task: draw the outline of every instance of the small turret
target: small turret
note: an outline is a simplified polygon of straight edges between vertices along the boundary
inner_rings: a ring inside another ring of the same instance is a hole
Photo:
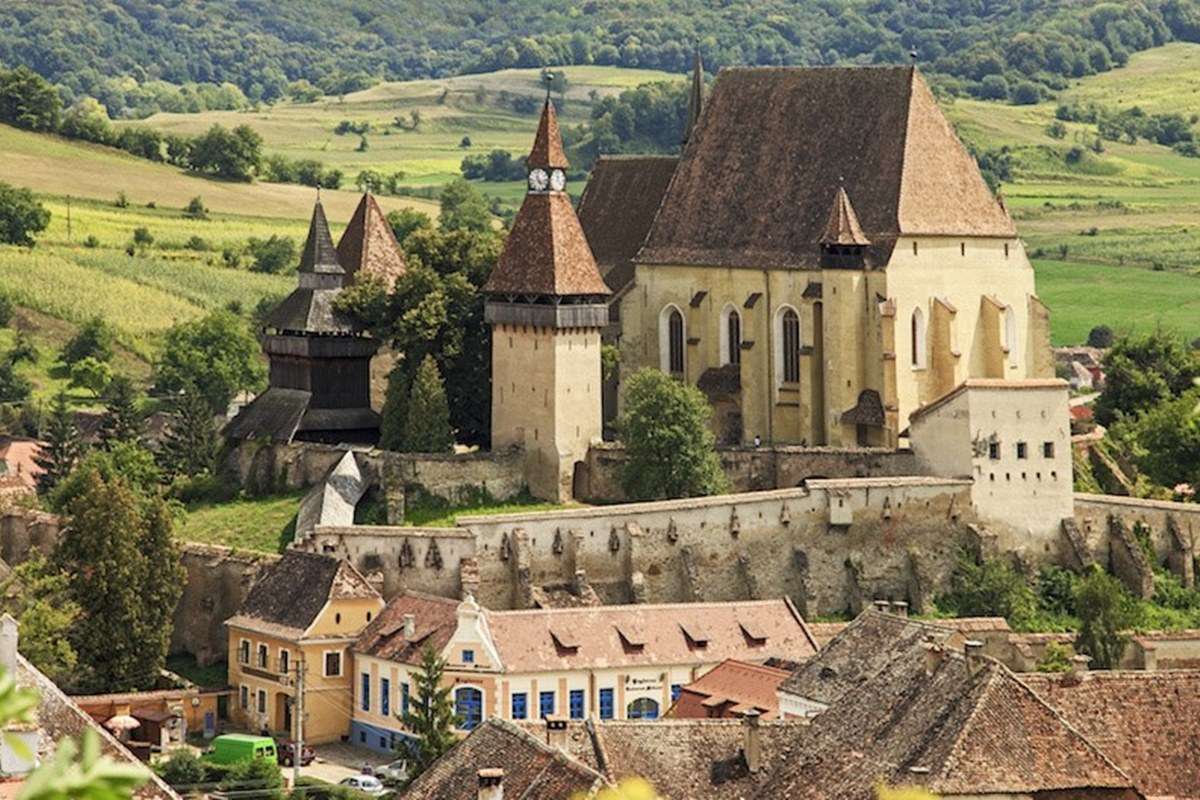
[[[871,244],[862,229],[844,186],[839,186],[834,201],[827,224],[820,241],[821,253],[821,267],[826,268],[838,268],[861,269],[865,264],[865,250]]]
[[[690,92],[689,93],[688,116],[682,139],[682,143],[686,145],[690,138],[703,110],[704,96],[704,71],[698,47],[694,53]]]

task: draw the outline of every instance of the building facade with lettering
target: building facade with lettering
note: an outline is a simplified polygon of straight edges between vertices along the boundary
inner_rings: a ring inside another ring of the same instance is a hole
[[[351,742],[357,745],[390,751],[407,735],[400,720],[413,700],[423,650],[429,645],[448,662],[444,675],[465,733],[489,718],[518,722],[548,717],[610,720],[655,719],[665,714],[685,686],[728,658],[761,664],[769,659],[803,660],[816,652],[816,644],[796,608],[786,599],[720,603],[612,606],[489,612],[470,598],[458,601],[410,592],[398,595],[365,630],[354,647],[354,697]]]

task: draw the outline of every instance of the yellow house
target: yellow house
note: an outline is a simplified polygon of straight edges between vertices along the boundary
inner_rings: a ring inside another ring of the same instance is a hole
[[[845,446],[896,446],[913,412],[970,378],[1019,379],[1052,377],[1046,308],[1036,295],[1033,270],[1002,201],[990,192],[970,154],[958,139],[919,72],[910,66],[851,68],[743,68],[722,70],[676,164],[664,159],[601,159],[580,201],[579,218],[614,297],[612,337],[619,342],[621,375],[653,366],[698,386],[711,400],[718,439],[726,443],[766,442]]]
[[[354,646],[354,717],[351,742],[390,752],[407,736],[401,719],[416,697],[416,683],[424,649],[429,646],[446,661],[443,684],[449,686],[462,731],[470,731],[488,719],[525,722],[545,717],[601,720],[656,719],[665,713],[684,687],[728,658],[752,663],[804,661],[817,651],[814,639],[795,607],[787,598],[736,602],[630,605],[496,611],[481,608],[470,596],[462,602],[408,591],[393,598],[377,620],[366,628]]]
[[[313,743],[335,741],[348,733],[350,726],[351,669],[349,649],[362,629],[376,617],[385,605],[381,596],[349,562],[317,554],[288,550],[279,561],[264,569],[235,616],[226,621],[229,639],[229,684],[235,693],[231,716],[235,723],[251,731],[295,735],[297,685],[303,685],[304,739]]]

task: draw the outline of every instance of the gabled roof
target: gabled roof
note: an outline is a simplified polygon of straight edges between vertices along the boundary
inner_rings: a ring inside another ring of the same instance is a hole
[[[731,714],[742,715],[749,709],[755,709],[767,719],[775,718],[778,713],[778,686],[790,676],[788,671],[762,665],[727,659],[691,683],[682,688],[682,694],[672,713],[676,717],[704,718],[706,714],[697,713],[696,703],[684,699],[690,695],[730,706]]]
[[[787,599],[771,600],[647,605],[629,605],[485,612],[492,638],[507,672],[529,672],[608,667],[624,664],[709,664],[729,658],[760,661],[775,657],[797,660],[809,657],[816,649],[803,621]],[[570,630],[581,646],[568,652],[555,645],[554,630]],[[750,639],[740,623],[744,622],[766,636],[765,641]],[[684,632],[688,630],[706,639],[702,647]]]
[[[606,782],[598,772],[559,750],[552,748],[515,725],[492,717],[482,723],[417,777],[402,794],[406,800],[475,800],[479,795],[479,769],[503,769],[503,794],[506,800],[564,800],[578,794],[583,795]]]
[[[1060,378],[1036,378],[1014,379],[992,378],[969,378],[944,394],[912,412],[909,418],[910,424],[938,409],[969,390],[1041,390],[1066,391],[1070,388],[1068,382]]]
[[[800,666],[780,687],[781,692],[825,705],[829,705],[873,678],[899,658],[920,659],[925,641],[945,643],[958,633],[951,625],[921,621],[868,608],[851,622],[813,657]]]
[[[1058,792],[1073,798],[1135,796],[1130,778],[1001,664],[980,655],[973,670],[959,652],[943,652],[931,668],[924,657],[898,658],[817,716],[793,749],[793,757],[781,763],[760,796],[860,800],[873,798],[878,783],[922,786],[935,793],[951,795],[1035,795]]]
[[[1200,798],[1200,679],[1200,670],[1160,670],[1156,671],[1093,671],[1080,674],[1022,674],[1017,677],[1057,711],[1076,729],[1101,749],[1130,777],[1141,792],[1148,796]]]
[[[607,285],[614,293],[622,290],[633,278],[633,260],[643,244],[679,161],[678,156],[601,156],[594,165],[580,200],[577,213],[582,229]]]
[[[270,387],[245,406],[223,429],[222,434],[227,438],[243,440],[258,439],[271,442],[284,443],[292,442],[311,400],[311,393],[303,390]]]
[[[862,229],[844,186],[839,186],[832,205],[829,218],[821,238],[820,243],[828,245],[850,245],[865,246],[870,244]]]
[[[324,555],[289,549],[281,558],[263,569],[236,615],[227,621],[228,626],[248,628],[297,639],[305,633],[328,603],[336,600],[360,598],[380,598],[379,594],[349,562]]]
[[[503,295],[588,296],[607,296],[610,292],[601,275],[568,195],[563,192],[528,192],[515,220],[503,250],[484,288],[485,293]]]
[[[875,244],[867,253],[868,264],[885,265],[898,235],[1016,236],[1013,224],[993,198],[972,159],[941,112],[923,78],[911,67],[745,68],[721,70],[638,260],[645,263],[710,266],[815,267],[829,210],[829,190],[843,178],[854,189],[857,215],[865,236]]]
[[[301,257],[299,273],[345,274],[338,258],[338,251],[334,246],[322,204],[319,200],[315,203],[309,230]]]
[[[352,282],[366,276],[379,277],[390,292],[397,278],[407,270],[406,262],[393,230],[384,213],[372,195],[365,192],[336,248],[339,262]]]
[[[565,170],[569,165],[562,143],[561,135],[554,105],[548,96],[543,107],[533,146],[527,160],[528,169],[540,168],[547,169],[557,168]]]
[[[459,601],[448,598],[410,591],[395,596],[360,635],[353,648],[356,653],[409,664],[420,664],[424,647],[429,646],[440,653],[452,637],[457,625],[456,611]],[[406,637],[404,633],[404,617],[411,614],[414,618],[414,636]]]

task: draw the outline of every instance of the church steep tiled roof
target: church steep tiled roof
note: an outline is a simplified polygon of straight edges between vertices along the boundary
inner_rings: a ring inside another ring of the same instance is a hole
[[[826,227],[820,240],[822,244],[833,245],[850,245],[865,246],[871,244],[862,230],[856,214],[844,187],[839,186],[834,201]]]
[[[708,266],[815,267],[829,212],[829,191],[843,179],[855,192],[857,215],[864,235],[875,244],[867,252],[868,265],[885,264],[899,235],[1015,236],[1015,227],[991,195],[974,162],[939,109],[922,77],[911,67],[860,67],[852,68],[741,68],[720,72],[639,257],[638,262]]]
[[[407,270],[405,258],[385,215],[373,196],[369,194],[364,194],[336,248],[339,262],[352,281],[367,276],[373,276],[381,279],[390,292],[396,279]]]
[[[537,168],[550,169],[555,168],[566,169],[569,165],[563,146],[554,104],[547,98],[544,104],[533,146],[527,160],[527,165],[530,169]]]

